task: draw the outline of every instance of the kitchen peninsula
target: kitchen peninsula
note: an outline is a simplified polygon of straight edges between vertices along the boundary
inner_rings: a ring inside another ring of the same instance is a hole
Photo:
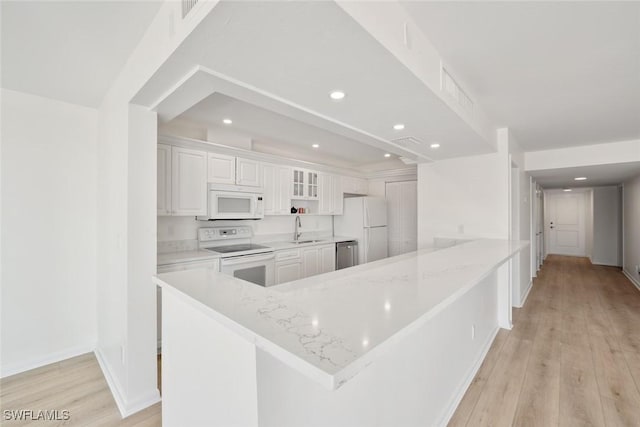
[[[437,251],[426,249],[268,288],[261,287],[208,269],[188,270],[158,275],[155,281],[163,290],[163,422],[167,425],[312,426],[441,425],[447,422],[480,364],[499,328],[511,328],[511,303],[509,283],[509,260],[528,245],[528,241],[488,240],[473,241]]]

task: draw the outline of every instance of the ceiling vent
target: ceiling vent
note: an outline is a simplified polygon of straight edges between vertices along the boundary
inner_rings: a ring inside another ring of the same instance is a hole
[[[474,108],[474,104],[472,100],[455,80],[444,66],[441,65],[441,90],[451,97],[461,108],[471,114],[473,113]]]
[[[182,18],[184,19],[187,15],[195,6],[198,2],[200,0],[182,0]]]
[[[413,146],[422,146],[423,142],[416,138],[412,136],[406,136],[408,137],[404,137],[391,140],[391,142],[401,145],[406,146],[412,147]]]

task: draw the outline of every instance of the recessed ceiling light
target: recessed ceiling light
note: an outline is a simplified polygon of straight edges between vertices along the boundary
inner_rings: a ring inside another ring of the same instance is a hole
[[[587,177],[577,177],[573,179],[576,181],[582,181],[587,180]]]
[[[391,154],[390,153],[386,153],[385,152],[384,157],[387,158],[391,157]]]
[[[573,190],[571,189],[567,188],[562,190],[565,192],[570,192]]]
[[[231,119],[225,118],[224,120],[223,118],[223,123],[227,125],[229,125],[233,123]]]
[[[312,144],[312,147],[315,148],[319,148],[319,144]]]
[[[395,124],[393,127],[394,130],[403,130],[405,127],[405,125],[401,123],[397,123],[399,124]]]
[[[337,90],[330,92],[330,94],[329,95],[332,100],[339,101],[345,98],[346,95],[345,92],[338,90]]]
[[[438,143],[434,143],[430,145],[430,148],[435,149],[436,149],[440,147],[440,144]]]

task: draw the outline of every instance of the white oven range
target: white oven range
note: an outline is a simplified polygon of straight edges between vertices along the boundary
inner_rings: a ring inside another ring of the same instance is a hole
[[[198,232],[199,248],[220,254],[220,272],[263,286],[271,286],[275,284],[274,261],[275,257],[273,248],[251,243],[252,229],[248,226],[228,226],[224,227],[212,227],[200,228]]]

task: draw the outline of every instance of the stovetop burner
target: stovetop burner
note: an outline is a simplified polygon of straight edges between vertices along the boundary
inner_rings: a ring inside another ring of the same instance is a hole
[[[220,253],[230,253],[246,251],[260,249],[269,249],[268,247],[260,245],[254,244],[236,244],[234,245],[228,245],[215,247],[205,248],[207,250]]]

